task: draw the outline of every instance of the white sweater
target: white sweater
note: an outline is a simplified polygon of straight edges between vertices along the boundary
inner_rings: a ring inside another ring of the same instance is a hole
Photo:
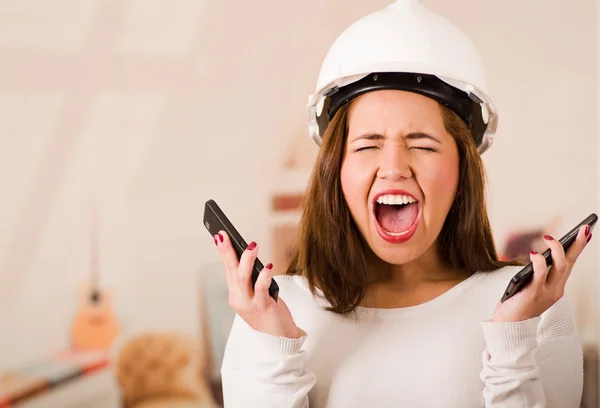
[[[570,303],[565,296],[540,317],[517,323],[487,323],[508,282],[519,268],[507,267],[491,273],[477,273],[437,298],[417,306],[395,309],[358,308],[356,317],[345,317],[323,310],[326,301],[310,294],[304,278],[295,276],[276,276],[281,296],[289,307],[296,323],[307,334],[299,339],[278,338],[252,330],[242,319],[236,316],[226,347],[222,369],[225,408],[250,407],[297,408],[408,407],[480,408],[521,407],[578,408],[582,394],[583,374],[582,351]]]

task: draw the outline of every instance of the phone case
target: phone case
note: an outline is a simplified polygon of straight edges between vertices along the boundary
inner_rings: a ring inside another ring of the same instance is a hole
[[[248,246],[248,245],[214,200],[210,199],[205,204],[203,222],[206,228],[213,237],[218,234],[220,230],[226,231],[231,241],[237,255],[239,259]],[[260,272],[264,267],[258,257],[255,261],[251,277],[252,283],[253,289]],[[276,301],[278,300],[279,287],[273,278],[269,288],[269,295]]]
[[[530,282],[533,276],[533,267],[532,263],[529,263],[511,279],[501,299],[502,303],[516,294]],[[565,251],[565,253],[574,241],[581,226],[586,225],[590,225],[590,234],[599,217],[594,213],[593,213],[576,226],[558,241],[562,244]],[[544,256],[547,266],[552,266],[552,261],[551,252],[548,248],[542,255]]]

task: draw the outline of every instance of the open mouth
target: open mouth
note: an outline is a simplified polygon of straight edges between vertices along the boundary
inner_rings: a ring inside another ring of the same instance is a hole
[[[377,197],[374,204],[374,213],[379,235],[385,240],[389,242],[403,242],[411,238],[416,230],[420,216],[420,208],[419,203],[413,196],[406,194],[382,194]]]

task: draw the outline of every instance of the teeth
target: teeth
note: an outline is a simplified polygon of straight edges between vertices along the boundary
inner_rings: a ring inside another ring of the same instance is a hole
[[[382,204],[395,205],[413,203],[417,201],[413,197],[406,195],[400,195],[384,194],[386,195],[379,196],[376,203]]]
[[[410,229],[405,231],[399,232],[390,232],[382,228],[385,232],[387,234],[395,237],[399,237],[408,234],[410,231]]]

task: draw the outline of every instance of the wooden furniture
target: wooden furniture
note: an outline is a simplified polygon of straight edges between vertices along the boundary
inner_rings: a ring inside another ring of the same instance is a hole
[[[583,346],[584,368],[584,383],[582,399],[580,408],[596,408],[600,407],[600,366],[599,349],[597,344],[591,344]]]
[[[21,408],[79,407],[84,408],[119,408],[119,391],[113,376],[107,352],[65,351],[46,358],[23,366],[0,375],[0,408],[17,406]]]

